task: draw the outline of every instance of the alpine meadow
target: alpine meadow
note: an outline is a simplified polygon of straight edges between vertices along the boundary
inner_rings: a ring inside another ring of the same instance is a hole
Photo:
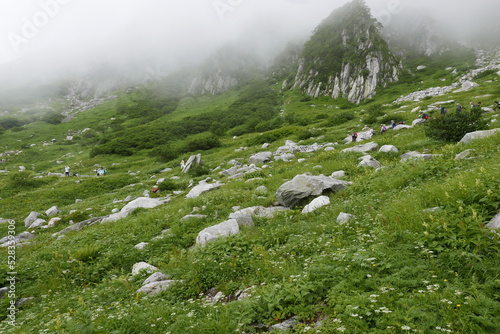
[[[146,75],[131,75],[140,59],[94,61],[82,72],[21,81],[22,72],[32,69],[21,58],[0,65],[0,73],[16,73],[0,80],[0,333],[173,334],[279,333],[500,333],[500,89],[500,30],[487,19],[500,4],[483,7],[486,32],[475,36],[440,24],[426,12],[406,7],[388,16],[377,16],[371,1],[353,0],[331,5],[311,31],[282,43],[264,41],[264,36],[227,42],[195,60],[171,67],[149,66]],[[53,1],[50,12],[41,9],[25,24],[38,24],[39,35],[25,41],[26,54],[61,22],[70,21],[73,2]],[[221,24],[238,20],[253,5],[246,1],[213,1],[215,17]],[[297,10],[318,6],[320,1],[283,1]],[[47,12],[46,27],[36,20]],[[135,41],[133,26],[128,26],[131,43]],[[273,26],[260,21],[262,31]],[[202,21],[195,32],[202,35]],[[122,18],[133,23],[133,16]]]

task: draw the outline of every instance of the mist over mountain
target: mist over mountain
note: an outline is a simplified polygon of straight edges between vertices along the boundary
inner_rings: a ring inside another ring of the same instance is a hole
[[[60,0],[27,1],[21,4],[5,3],[0,4],[0,18],[3,22],[0,31],[0,98],[12,104],[22,103],[27,97],[48,98],[52,92],[45,87],[57,85],[60,91],[67,81],[86,80],[100,85],[95,91],[124,87],[157,79],[181,69],[193,69],[207,66],[221,49],[235,48],[233,54],[239,54],[264,66],[270,66],[289,42],[301,44],[310,38],[315,28],[334,10],[349,2],[345,0],[331,1],[324,0],[236,1],[217,0],[213,1],[194,0],[187,2],[165,1],[151,1],[144,3],[129,1],[111,1],[104,3],[94,0],[83,2]],[[416,3],[403,0],[368,0],[366,4],[375,18],[382,24],[384,34],[392,47],[398,44],[400,50],[416,49],[427,54],[441,50],[445,41],[459,42],[468,46],[481,47],[496,45],[499,28],[494,17],[500,8],[500,2],[481,0],[472,3],[465,1],[420,1]],[[404,40],[409,46],[400,46]],[[205,81],[198,76],[198,83]],[[193,90],[201,93],[201,87]]]

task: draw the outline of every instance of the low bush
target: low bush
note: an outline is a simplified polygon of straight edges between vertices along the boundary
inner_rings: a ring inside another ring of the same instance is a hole
[[[470,112],[449,113],[443,116],[438,116],[425,122],[425,134],[429,137],[440,141],[457,142],[467,133],[486,129],[487,125],[486,121],[482,117],[481,111],[477,109],[473,110]]]

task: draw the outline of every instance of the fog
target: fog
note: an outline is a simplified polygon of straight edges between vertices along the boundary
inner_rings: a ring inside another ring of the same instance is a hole
[[[275,55],[291,40],[307,39],[316,26],[335,9],[345,4],[349,0],[79,0],[5,0],[0,3],[0,81],[11,85],[28,81],[33,84],[74,75],[82,75],[91,71],[104,71],[108,67],[118,69],[125,75],[133,75],[139,78],[151,75],[165,75],[178,68],[197,64],[220,47],[231,42],[239,44],[263,58]],[[384,26],[389,27],[417,10],[432,16],[437,23],[464,39],[476,38],[478,32],[497,30],[500,25],[494,20],[500,11],[500,0],[418,0],[366,0],[366,4],[372,9],[372,13]]]

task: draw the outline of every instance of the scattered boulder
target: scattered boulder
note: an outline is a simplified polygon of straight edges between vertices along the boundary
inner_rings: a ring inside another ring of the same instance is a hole
[[[393,145],[383,145],[379,150],[379,152],[388,153],[396,153],[400,151]]]
[[[465,81],[464,83],[463,81],[460,91],[467,91],[479,86],[477,83],[470,81]]]
[[[412,121],[412,127],[418,125],[420,125],[426,122],[426,119],[422,118],[418,118]]]
[[[400,156],[402,161],[410,160],[414,159],[418,159],[431,160],[442,155],[437,154],[423,154],[416,151],[411,151],[406,153],[405,153]]]
[[[142,293],[152,295],[160,294],[159,293],[164,291],[169,288],[172,284],[176,282],[175,280],[166,280],[162,281],[159,281],[150,283],[143,286],[137,290],[137,293]]]
[[[140,243],[135,245],[134,247],[137,249],[141,250],[145,249],[148,244],[147,242],[142,242]]]
[[[253,226],[255,225],[251,214],[238,212],[234,212],[230,214],[228,218],[236,220],[239,226],[239,227],[248,226]]]
[[[260,152],[251,156],[248,161],[248,164],[263,164],[271,161],[272,153],[273,152]]]
[[[1,299],[6,295],[9,290],[9,288],[7,287],[4,287],[0,288],[0,299]]]
[[[40,213],[33,211],[24,219],[24,221],[25,227],[29,227],[38,217],[38,216]]]
[[[14,239],[11,239],[11,236],[7,236],[1,239],[0,240],[0,247],[7,247],[11,245],[16,244],[22,243],[32,239],[35,238],[35,235],[29,232],[25,231],[15,236]]]
[[[296,317],[293,317],[289,319],[277,324],[270,326],[269,329],[271,331],[277,330],[280,331],[285,332],[292,328],[296,325],[298,324],[298,319],[297,321]]]
[[[132,270],[132,276],[134,276],[144,271],[151,274],[155,272],[158,272],[159,270],[158,268],[145,262],[141,262],[134,264]]]
[[[285,183],[276,191],[276,194],[279,204],[288,207],[298,206],[302,201],[311,196],[317,196],[322,195],[323,191],[328,190],[336,192],[345,189],[349,183],[348,182],[335,179],[323,175],[315,176],[304,174],[296,175],[292,180]]]
[[[193,165],[198,165],[202,164],[201,154],[196,154],[198,155],[192,155],[183,166],[181,166],[182,169],[181,172],[186,174]]]
[[[479,131],[472,132],[465,134],[463,138],[458,142],[462,143],[468,143],[476,139],[483,138],[495,135],[496,133],[500,132],[500,128],[495,128],[495,129]]]
[[[379,162],[370,155],[366,155],[360,158],[361,162],[358,165],[358,167],[362,167],[381,168],[382,166],[380,162]]]
[[[277,161],[281,161],[288,162],[294,159],[295,157],[296,156],[292,153],[282,153],[284,154],[276,155],[274,156],[274,160]]]
[[[330,204],[330,200],[328,196],[325,196],[323,195],[318,197],[313,200],[307,205],[303,208],[302,213],[309,213],[319,208]]]
[[[61,212],[58,208],[57,206],[52,206],[52,207],[47,210],[46,210],[45,214],[50,217],[54,216],[59,213]]]
[[[15,306],[19,308],[20,307],[24,305],[29,303],[30,302],[35,300],[37,298],[35,297],[23,297],[25,298],[21,298],[15,301]]]
[[[331,174],[331,177],[334,178],[340,178],[345,177],[345,171],[341,170],[342,171],[336,171]]]
[[[266,186],[262,185],[260,186],[255,189],[255,193],[262,196],[267,194],[268,190]]]
[[[199,214],[188,214],[181,218],[180,220],[183,221],[194,219],[203,219],[207,218],[207,215]]]
[[[76,231],[80,230],[85,227],[93,224],[103,220],[104,219],[109,216],[105,216],[103,217],[94,217],[74,224],[69,226],[58,232],[52,234],[52,236],[59,236],[67,233],[71,231]]]
[[[43,225],[46,221],[47,220],[41,219],[37,219],[27,228],[32,229],[37,228]]]
[[[472,149],[468,149],[456,155],[454,159],[457,160],[468,159],[472,159],[473,157],[469,156],[475,151]]]
[[[145,280],[142,284],[142,285],[146,285],[151,283],[163,281],[170,279],[170,275],[165,274],[161,272],[155,272]]]
[[[218,238],[238,234],[240,231],[238,222],[234,219],[230,219],[219,224],[206,228],[199,233],[196,239],[196,244],[201,245],[217,240]]]
[[[379,147],[379,145],[373,142],[369,142],[369,143],[358,145],[348,148],[342,150],[342,152],[357,152],[364,153],[372,151],[376,151]]]
[[[235,211],[234,214],[240,214],[245,215],[247,214],[253,216],[268,218],[272,218],[275,214],[277,212],[289,210],[289,208],[281,206],[269,207],[258,206],[254,206]]]
[[[199,196],[203,193],[210,190],[218,188],[224,184],[217,181],[217,182],[209,184],[207,181],[202,180],[197,186],[193,187],[190,191],[186,196],[186,198],[195,198]]]
[[[373,138],[374,132],[371,128],[368,129],[357,133],[358,135],[356,139],[357,143],[359,141],[369,140]],[[352,136],[349,134],[344,140],[345,143],[351,143],[352,141]]]
[[[490,222],[486,224],[487,227],[491,229],[499,229],[500,227],[500,213],[498,213]]]
[[[393,129],[393,130],[397,130],[408,129],[412,127],[412,126],[407,125],[403,124],[400,124],[396,125]]]
[[[337,217],[337,223],[340,224],[344,224],[348,222],[350,220],[354,218],[355,217],[351,214],[341,212]]]
[[[131,201],[124,206],[120,211],[121,212],[114,213],[102,219],[102,223],[113,222],[126,217],[136,209],[139,208],[145,208],[149,209],[164,204],[170,200],[167,198],[162,198],[164,199],[158,198],[140,197]]]

